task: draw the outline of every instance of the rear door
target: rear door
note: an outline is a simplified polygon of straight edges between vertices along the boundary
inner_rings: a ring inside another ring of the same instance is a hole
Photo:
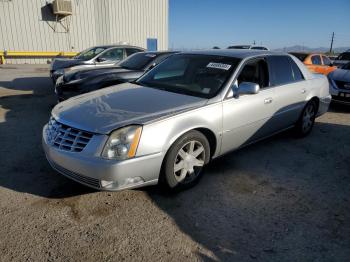
[[[297,65],[290,56],[268,56],[267,61],[269,66],[270,76],[270,83],[275,89],[275,112],[273,116],[273,124],[276,131],[286,128],[296,123],[306,102],[305,103],[308,91],[308,85],[303,76],[302,73]]]
[[[225,153],[266,136],[272,132],[270,121],[274,112],[274,88],[270,87],[269,82],[269,78],[268,67],[265,58],[261,58],[251,60],[245,63],[234,85],[234,89],[238,88],[239,84],[242,82],[252,82],[260,85],[260,91],[256,94],[246,94],[237,96],[232,93],[223,102],[223,135],[221,152]]]

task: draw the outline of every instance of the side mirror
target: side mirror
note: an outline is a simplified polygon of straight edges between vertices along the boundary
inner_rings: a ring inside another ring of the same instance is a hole
[[[98,62],[103,62],[108,60],[102,57],[99,57],[95,60]]]
[[[154,63],[150,65],[147,70],[148,71],[152,69],[156,66],[156,63]]]
[[[238,87],[238,93],[241,94],[255,94],[259,93],[260,89],[260,86],[258,84],[250,82],[242,82]]]

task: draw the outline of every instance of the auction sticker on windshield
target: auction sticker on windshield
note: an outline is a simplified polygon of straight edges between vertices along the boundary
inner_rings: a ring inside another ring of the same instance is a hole
[[[232,66],[228,64],[218,63],[210,62],[207,66],[207,68],[212,68],[225,70],[229,70],[231,67]]]

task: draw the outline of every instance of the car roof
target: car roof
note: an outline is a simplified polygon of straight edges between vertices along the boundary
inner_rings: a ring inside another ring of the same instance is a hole
[[[142,51],[144,52],[139,52],[139,53],[154,54],[168,54],[179,53],[179,51]]]
[[[210,55],[214,55],[231,57],[243,59],[250,57],[258,56],[263,55],[288,55],[287,53],[264,50],[240,49],[210,49],[208,50],[202,50],[194,51],[182,52],[185,54],[193,54]]]
[[[113,45],[115,44],[110,44],[112,45],[102,45],[92,47],[94,48],[110,48],[114,47],[129,48],[135,48],[145,50],[144,48],[136,46],[129,45],[117,44]]]

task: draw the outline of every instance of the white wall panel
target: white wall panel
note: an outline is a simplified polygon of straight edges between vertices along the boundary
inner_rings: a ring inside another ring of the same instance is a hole
[[[117,43],[123,41],[146,48],[147,38],[158,38],[158,50],[164,50],[168,49],[168,0],[72,0],[73,6],[73,15],[68,18],[70,21],[68,33],[58,24],[54,21],[45,21],[42,16],[41,8],[45,6],[48,0],[13,0],[9,1],[3,0],[0,3],[0,50],[21,51],[80,51],[94,45]],[[8,59],[7,62],[16,63],[42,63],[48,59]],[[56,31],[52,30],[56,27]]]

